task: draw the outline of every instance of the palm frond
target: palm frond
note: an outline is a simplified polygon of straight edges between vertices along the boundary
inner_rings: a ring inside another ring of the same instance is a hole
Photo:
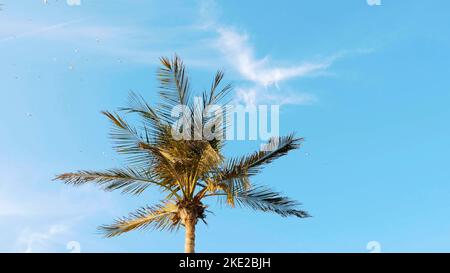
[[[158,105],[157,111],[160,117],[172,125],[175,120],[171,115],[171,110],[178,105],[190,106],[190,82],[184,65],[181,59],[176,55],[171,59],[164,57],[160,58],[161,66],[158,71],[158,77],[160,84],[160,89],[159,94],[163,102]]]
[[[290,151],[299,147],[302,140],[302,138],[295,138],[293,134],[287,136],[270,139],[265,149],[254,153],[250,155],[237,158],[233,158],[227,162],[220,173],[218,178],[221,180],[227,180],[244,176],[254,175],[260,172],[265,165],[270,163],[276,159],[286,155]]]
[[[273,191],[266,187],[262,186],[256,186],[246,190],[241,190],[237,191],[235,197],[234,195],[235,202],[238,206],[245,207],[265,212],[272,212],[281,215],[282,217],[293,216],[301,218],[306,218],[311,216],[305,211],[301,210],[297,208],[301,204],[287,197],[281,195],[280,193]],[[211,196],[216,196],[227,195],[226,193],[218,194],[211,194]]]
[[[91,183],[99,185],[106,191],[120,190],[124,193],[139,194],[141,193],[150,186],[155,185],[172,192],[172,185],[168,185],[157,181],[152,177],[143,171],[137,171],[128,167],[127,169],[113,169],[100,172],[98,171],[81,171],[70,173],[65,173],[57,176],[52,180],[61,180],[66,184],[77,185],[75,186]]]
[[[287,136],[270,139],[266,145],[266,149],[255,152],[250,155],[237,158],[233,158],[226,163],[214,177],[212,180],[216,185],[216,186],[228,194],[227,200],[230,205],[234,206],[234,198],[238,193],[249,189],[251,185],[250,183],[249,176],[259,173],[265,165],[270,163],[274,160],[286,154],[291,150],[298,148],[302,139],[300,138],[295,138],[293,134]]]
[[[203,110],[207,109],[208,106],[217,105],[229,94],[232,89],[232,84],[227,84],[220,89],[221,82],[224,76],[224,71],[217,71],[209,91],[204,91],[202,96],[203,104]],[[220,124],[220,128],[215,128],[216,132],[226,133],[227,122],[230,120],[223,117],[225,116],[221,117],[215,113],[212,114],[211,117],[206,117],[202,111],[202,125],[204,126],[208,124]],[[214,138],[209,140],[210,144],[216,151],[220,151],[224,145],[224,140],[219,138]],[[222,115],[225,111],[225,107],[221,107]],[[224,106],[228,103],[223,103]]]
[[[168,230],[170,231],[178,229],[180,225],[180,220],[177,216],[177,207],[175,203],[169,201],[164,203],[153,206],[149,206],[141,208],[136,211],[131,213],[126,217],[118,218],[113,224],[100,226],[99,229],[107,237],[112,237],[120,235],[126,232],[138,229],[141,230],[151,228],[158,230]]]
[[[139,115],[143,119],[144,123],[148,125],[148,129],[149,128],[158,132],[159,130],[161,120],[157,114],[156,110],[151,107],[145,100],[142,96],[137,94],[130,90],[129,97],[129,102],[127,107],[123,107],[119,108],[119,111],[123,111],[127,113],[134,113]]]
[[[193,196],[196,188],[199,184],[199,179],[205,179],[213,170],[217,169],[220,164],[223,160],[223,156],[211,147],[210,143],[206,141],[197,141],[192,143],[193,145],[197,146],[195,149],[198,154],[194,159],[188,166],[191,165],[189,172],[190,181],[189,192],[190,196]]]
[[[224,76],[224,72],[219,70],[220,71],[217,71],[210,89],[209,92],[204,91],[203,96],[204,106],[213,105],[218,103],[224,98],[228,95],[232,88],[232,84],[227,84],[224,86],[219,90],[219,87],[222,80]]]
[[[130,91],[129,96],[129,100],[128,107],[123,107],[118,110],[125,111],[131,113],[136,113],[140,114],[143,118],[158,121],[159,119],[156,112],[145,100],[141,95],[139,95],[132,91]]]
[[[137,167],[144,168],[148,167],[152,158],[152,154],[149,153],[149,149],[142,149],[143,145],[147,147],[152,145],[150,142],[150,138],[145,129],[144,131],[144,135],[140,134],[137,129],[128,124],[120,115],[111,113],[107,111],[102,112],[112,123],[112,127],[110,133],[110,137],[113,141],[114,147],[117,152],[126,155],[129,163]]]

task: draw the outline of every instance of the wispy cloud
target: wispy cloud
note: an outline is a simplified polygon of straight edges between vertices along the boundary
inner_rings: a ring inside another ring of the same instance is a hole
[[[318,100],[318,99],[315,95],[307,93],[291,92],[279,92],[279,90],[274,91],[270,91],[265,88],[257,86],[251,87],[237,87],[236,92],[235,103],[242,103],[246,105],[257,105],[258,103],[262,103],[282,105],[307,105],[312,104]]]
[[[109,214],[116,209],[113,197],[93,187],[82,187],[75,191],[69,187],[63,187],[49,181],[50,176],[47,171],[43,171],[44,167],[21,164],[6,164],[7,160],[0,158],[0,222],[7,223],[0,228],[0,232],[11,234],[0,247],[0,252],[11,251],[32,252],[60,251],[61,247],[65,248],[70,238],[77,231],[74,227],[87,220],[105,214]]]
[[[290,65],[279,65],[267,55],[257,58],[255,46],[251,44],[249,36],[247,33],[237,30],[233,27],[219,23],[216,19],[220,13],[220,9],[215,1],[211,0],[204,0],[200,2],[199,14],[202,19],[204,29],[214,32],[216,35],[214,42],[215,47],[222,55],[229,64],[247,83],[236,88],[236,98],[238,102],[249,104],[267,103],[278,104],[310,104],[317,100],[314,95],[298,91],[287,93],[280,88],[280,84],[294,78],[299,78],[307,76],[316,75],[326,70],[332,63],[335,58],[330,57],[321,61],[311,62],[301,62],[295,61]]]
[[[85,19],[81,18],[79,19],[71,20],[58,23],[54,24],[39,24],[27,22],[10,22],[2,25],[0,29],[0,35],[5,36],[0,39],[0,42],[8,41],[29,36],[48,33],[56,30],[63,29],[63,28],[83,21]]]
[[[271,62],[271,58],[267,56],[260,58],[255,57],[255,49],[250,43],[248,35],[239,32],[230,27],[219,26],[215,29],[218,35],[216,42],[217,49],[221,52],[232,67],[241,75],[243,79],[250,83],[250,86],[238,86],[236,90],[236,98],[238,102],[248,105],[255,105],[259,103],[266,103],[282,105],[287,104],[303,105],[314,103],[317,99],[314,95],[302,92],[286,92],[280,88],[280,83],[290,79],[303,77],[313,75],[323,71],[330,66],[334,58],[329,58],[320,62],[307,62],[286,66],[281,66],[275,65]]]
[[[43,252],[48,249],[49,245],[55,244],[55,238],[62,235],[66,234],[70,230],[67,226],[60,224],[51,225],[45,230],[37,232],[29,229],[24,229],[19,236],[17,240],[17,243],[22,252],[30,253],[35,252]]]
[[[118,24],[106,25],[100,24],[91,18],[82,18],[55,23],[48,20],[28,20],[15,18],[10,20],[0,20],[0,44],[19,42],[26,39],[32,42],[36,41],[50,43],[53,47],[55,42],[65,47],[69,44],[86,52],[91,52],[97,55],[112,57],[133,63],[152,65],[158,64],[158,59],[163,55],[170,55],[176,52],[181,53],[190,66],[201,67],[209,67],[214,63],[205,54],[203,39],[212,33],[197,25],[185,25],[165,27],[161,26],[148,26],[144,28],[136,25]],[[212,48],[209,53],[213,53]]]
[[[244,78],[248,80],[264,86],[272,85],[276,85],[280,82],[292,78],[305,76],[326,68],[330,65],[329,61],[314,63],[311,62],[284,67],[271,65],[269,56],[259,59],[254,56],[254,48],[249,44],[248,35],[240,33],[229,28],[223,27],[219,27],[217,30],[219,37],[217,41],[217,46],[230,62]]]

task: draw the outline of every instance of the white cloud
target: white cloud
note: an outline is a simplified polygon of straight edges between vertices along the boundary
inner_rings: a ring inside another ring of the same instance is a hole
[[[9,179],[5,179],[5,176],[0,176],[0,180],[8,181],[0,186],[0,219],[38,219],[43,216],[61,219],[69,216],[73,218],[80,218],[87,217],[99,212],[111,211],[114,204],[111,196],[100,190],[94,187],[81,187],[75,191],[72,187],[65,187],[56,189],[52,189],[51,182],[46,182],[46,185],[42,185],[42,189],[38,188],[35,181],[24,175],[15,175],[15,177],[9,176]],[[29,186],[25,185],[23,181],[29,181]]]
[[[77,230],[73,228],[84,221],[95,218],[99,215],[110,214],[117,209],[112,195],[99,190],[95,187],[82,187],[75,189],[57,182],[50,182],[51,176],[47,170],[53,164],[12,164],[0,156],[0,222],[5,223],[0,232],[8,235],[1,238],[0,252],[15,251],[41,252],[60,251],[66,247],[66,243],[70,241],[68,235],[73,235],[71,230]],[[76,234],[81,238],[85,235]]]
[[[16,39],[36,35],[42,35],[46,33],[53,33],[64,28],[80,22],[85,19],[74,19],[76,20],[71,20],[54,24],[31,23],[27,21],[12,21],[5,23],[2,22],[0,29],[0,36],[4,36],[0,40],[1,42],[8,41]]]
[[[53,48],[54,43],[61,44],[63,48],[70,44],[82,50],[84,54],[93,53],[97,56],[101,55],[134,63],[150,65],[157,65],[161,56],[171,55],[175,52],[180,53],[189,66],[213,68],[217,65],[210,60],[217,59],[218,52],[211,47],[207,53],[205,49],[205,39],[212,33],[199,26],[185,25],[167,27],[159,26],[147,26],[143,28],[133,25],[120,24],[108,25],[99,24],[88,18],[82,18],[55,23],[48,20],[33,21],[14,18],[7,20],[0,19],[0,43],[23,43],[22,39],[31,41],[50,42]],[[43,47],[40,51],[44,52],[48,49]],[[213,57],[208,56],[209,52]]]
[[[248,35],[239,33],[231,28],[222,26],[215,29],[219,36],[216,41],[216,46],[223,54],[232,67],[247,81],[251,83],[250,87],[237,86],[236,91],[236,102],[248,105],[255,105],[261,103],[266,103],[282,105],[287,104],[303,105],[314,103],[317,99],[314,95],[302,92],[287,92],[280,89],[279,84],[290,79],[314,75],[318,75],[330,66],[335,57],[322,62],[310,62],[288,66],[282,66],[272,65],[268,56],[259,59],[255,57],[254,48],[250,45]],[[273,86],[277,88],[270,88]]]
[[[201,29],[208,29],[213,28],[216,23],[215,21],[220,15],[220,9],[216,1],[210,0],[201,0],[199,3],[199,14],[198,18],[200,19],[198,23],[198,28]]]
[[[261,58],[256,57],[255,48],[249,41],[249,37],[246,33],[240,32],[230,26],[220,24],[217,20],[220,9],[215,0],[200,0],[199,16],[201,19],[203,29],[211,31],[217,35],[213,42],[216,48],[235,71],[246,81],[245,86],[237,86],[236,91],[236,102],[247,104],[269,103],[274,104],[310,104],[317,100],[315,96],[311,94],[295,92],[287,92],[280,89],[280,84],[290,79],[314,75],[320,75],[329,67],[335,58],[329,58],[320,62],[306,62],[280,66],[267,55]],[[277,88],[270,88],[273,86]]]
[[[239,33],[229,28],[221,27],[216,29],[219,36],[217,42],[217,46],[222,53],[226,56],[229,61],[245,79],[264,86],[272,85],[276,85],[280,82],[292,78],[305,76],[326,68],[331,64],[329,62],[315,63],[306,63],[284,67],[270,65],[268,56],[258,60],[254,55],[253,47],[248,42],[248,35]]]
[[[318,100],[316,96],[312,94],[295,92],[285,92],[281,93],[279,90],[270,92],[266,89],[261,87],[255,86],[256,87],[244,88],[240,87],[236,88],[236,96],[235,103],[242,103],[246,105],[257,105],[261,103],[273,104],[284,105],[308,105],[313,103]]]
[[[66,234],[69,230],[67,226],[60,224],[56,224],[48,227],[46,230],[38,232],[32,231],[29,229],[24,229],[17,239],[17,242],[22,251],[27,253],[36,252],[42,252],[47,249],[49,245],[55,244],[56,237]]]

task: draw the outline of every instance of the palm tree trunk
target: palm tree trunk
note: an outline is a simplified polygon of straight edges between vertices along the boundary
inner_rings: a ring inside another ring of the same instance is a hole
[[[185,219],[185,253],[195,253],[195,225],[196,219],[192,217],[189,217],[190,215]]]

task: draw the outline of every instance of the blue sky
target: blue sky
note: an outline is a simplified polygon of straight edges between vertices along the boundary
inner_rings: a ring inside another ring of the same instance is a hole
[[[405,1],[381,0],[381,5],[368,5],[366,0],[336,1],[198,1],[109,1],[71,0],[72,6],[63,0],[0,0],[4,4],[0,13],[0,117],[2,125],[0,140],[0,252],[68,252],[67,243],[77,241],[83,252],[180,252],[183,248],[183,233],[133,232],[114,239],[103,239],[95,228],[161,197],[157,191],[149,191],[139,197],[104,192],[89,186],[75,188],[51,181],[55,174],[82,169],[103,169],[122,165],[123,161],[113,152],[108,136],[108,122],[100,114],[100,110],[113,110],[126,104],[129,89],[140,93],[151,103],[157,102],[155,74],[159,57],[177,52],[187,63],[195,88],[201,91],[207,87],[216,69],[225,68],[226,78],[235,85],[233,96],[240,103],[281,104],[280,130],[284,134],[293,131],[307,139],[302,148],[279,160],[254,179],[258,184],[266,184],[300,201],[314,217],[309,219],[287,219],[243,209],[220,208],[214,202],[210,204],[216,214],[208,217],[208,226],[199,224],[196,250],[203,252],[368,252],[367,244],[375,240],[383,252],[450,251],[450,171],[448,167],[450,126],[449,87],[450,33],[449,2],[444,0],[426,1],[413,0]],[[260,145],[254,141],[233,142],[226,149],[227,156],[257,149]]]

